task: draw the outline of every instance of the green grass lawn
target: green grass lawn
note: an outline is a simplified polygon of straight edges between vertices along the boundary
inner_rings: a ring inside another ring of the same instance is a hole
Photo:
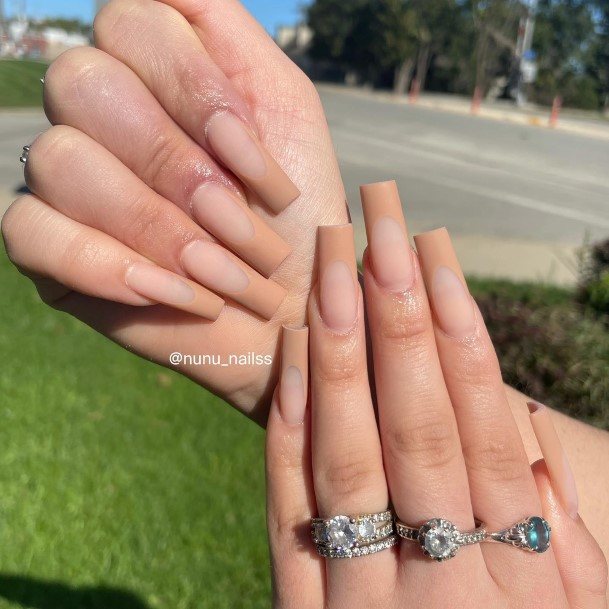
[[[44,75],[48,67],[47,63],[24,60],[0,60],[0,107],[34,107],[42,105],[42,85],[40,80]]]
[[[263,433],[239,414],[186,379],[134,357],[72,319],[41,304],[31,285],[10,266],[2,251],[0,265],[0,608],[48,609],[184,609],[269,607],[269,579],[264,516]]]

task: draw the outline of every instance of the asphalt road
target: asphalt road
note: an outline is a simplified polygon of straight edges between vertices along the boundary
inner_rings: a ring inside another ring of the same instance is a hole
[[[609,236],[609,141],[537,127],[515,124],[424,108],[388,103],[372,96],[322,89],[321,94],[341,165],[354,221],[361,239],[362,227],[358,185],[370,181],[397,178],[411,232],[447,225],[454,235],[467,271],[476,273],[567,282],[573,280],[574,249],[585,241]],[[0,116],[0,212],[24,185],[18,158],[21,147],[46,127],[43,115],[29,112],[2,112]]]

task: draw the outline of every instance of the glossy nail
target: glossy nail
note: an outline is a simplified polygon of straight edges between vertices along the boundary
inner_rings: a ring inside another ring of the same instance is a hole
[[[374,276],[379,284],[391,291],[398,292],[403,292],[411,288],[414,281],[414,268],[412,251],[408,242],[408,233],[395,180],[365,185],[360,187],[360,191],[368,241],[371,265]]]
[[[459,339],[467,338],[475,332],[476,326],[476,319],[473,301],[469,292],[448,232],[445,227],[415,236],[415,241],[417,248],[423,276],[427,290],[439,327],[449,336]]]
[[[283,288],[271,280],[265,278],[225,249],[220,245],[204,241],[193,241],[184,248],[181,259],[183,267],[189,274],[201,284],[228,297],[266,319],[271,319],[285,298],[286,292]]]
[[[220,297],[194,282],[152,264],[138,262],[129,267],[125,276],[125,281],[128,287],[139,294],[155,302],[171,306],[200,316],[213,321],[218,317],[224,305],[224,301]]]
[[[348,332],[354,325],[357,318],[358,303],[357,272],[354,247],[353,228],[351,224],[318,227],[319,281],[320,312],[323,320],[330,329],[341,333]]]
[[[236,116],[227,111],[218,113],[212,116],[207,125],[207,139],[212,149],[224,165],[232,171],[276,213],[280,212],[284,209],[300,195],[299,190],[288,177],[250,129]]]
[[[578,497],[575,479],[566,455],[551,419],[550,413],[547,407],[537,402],[528,402],[531,423],[549,473],[552,485],[558,496],[561,504],[572,519],[578,519]]]
[[[193,214],[201,226],[207,230],[243,259],[267,277],[276,269],[291,252],[290,246],[265,223],[263,219],[248,207],[246,203],[223,186],[215,183],[207,183],[195,190],[191,199]]]
[[[306,408],[308,389],[308,328],[291,328],[283,326],[282,343],[281,370],[279,391],[280,413],[285,422],[291,425],[298,425],[303,422]]]

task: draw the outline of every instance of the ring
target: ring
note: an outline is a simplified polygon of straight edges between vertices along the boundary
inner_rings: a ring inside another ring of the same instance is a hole
[[[383,512],[363,514],[355,516],[338,515],[327,519],[319,518],[311,518],[311,534],[319,555],[329,558],[349,558],[372,554],[396,545],[397,539],[394,533],[393,514],[388,510]]]
[[[27,145],[23,147],[23,151],[20,157],[20,162],[24,164],[27,162],[30,149],[30,145]]]
[[[397,534],[404,539],[418,542],[425,555],[439,562],[447,560],[455,556],[460,547],[475,544],[484,540],[487,535],[484,526],[480,525],[474,531],[463,533],[450,521],[440,518],[435,518],[426,522],[418,528],[410,526],[400,521],[396,521]]]
[[[551,528],[548,522],[544,518],[537,516],[532,516],[506,529],[493,533],[489,533],[484,540],[485,541],[504,543],[532,552],[541,553],[545,552],[550,546],[551,532]]]

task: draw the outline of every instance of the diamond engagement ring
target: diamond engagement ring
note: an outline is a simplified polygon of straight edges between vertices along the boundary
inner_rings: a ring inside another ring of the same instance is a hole
[[[327,519],[315,518],[311,520],[311,533],[318,552],[322,556],[329,558],[349,558],[368,555],[384,550],[397,544],[397,537],[394,533],[393,514],[389,511],[354,516],[338,515]]]
[[[533,516],[517,523],[511,527],[500,531],[488,534],[484,540],[485,541],[504,543],[532,552],[541,553],[545,552],[550,546],[551,528],[549,524],[544,518],[537,516]]]
[[[435,518],[428,521],[418,528],[409,526],[400,521],[396,521],[397,534],[404,539],[418,542],[425,555],[437,561],[444,561],[454,557],[461,546],[476,544],[484,540],[487,534],[485,529],[482,525],[477,527],[474,531],[463,533],[450,521],[439,518]]]

